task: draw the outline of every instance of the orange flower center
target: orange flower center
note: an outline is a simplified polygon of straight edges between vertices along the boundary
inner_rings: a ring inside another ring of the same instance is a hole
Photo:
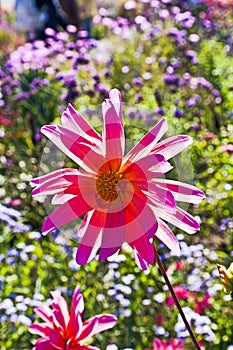
[[[104,200],[109,202],[113,201],[117,198],[118,194],[117,189],[117,183],[123,178],[123,174],[122,174],[118,172],[110,171],[106,172],[100,171],[97,176],[96,179],[96,188],[98,193]]]

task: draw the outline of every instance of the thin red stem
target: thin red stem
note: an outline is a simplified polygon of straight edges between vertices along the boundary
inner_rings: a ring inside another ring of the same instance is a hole
[[[168,287],[171,294],[174,300],[178,310],[189,333],[194,345],[197,350],[201,350],[201,349],[192,330],[190,325],[186,318],[178,299],[172,286],[167,275],[163,264],[155,247],[155,257],[160,270]]]

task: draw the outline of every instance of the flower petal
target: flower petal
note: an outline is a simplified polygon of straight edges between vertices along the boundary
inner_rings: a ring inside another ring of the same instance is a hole
[[[44,303],[43,302],[39,308],[34,308],[34,312],[43,320],[47,323],[48,323],[52,324],[53,318],[52,316],[53,314],[52,310]]]
[[[38,336],[44,337],[48,337],[51,331],[52,329],[53,331],[53,326],[46,323],[37,323],[30,325],[29,328],[28,327],[30,333],[40,335]]]
[[[83,331],[80,337],[79,336],[79,341],[81,345],[87,341],[91,338],[96,334],[108,329],[112,328],[116,323],[117,319],[115,316],[108,314],[105,314],[101,315],[97,315],[87,320],[83,323]]]
[[[42,227],[42,234],[45,235],[66,224],[76,219],[87,212],[92,209],[82,197],[75,197],[59,207],[48,216],[44,222],[43,226]]]
[[[139,268],[139,269],[143,270],[147,270],[148,268],[148,263],[140,256],[136,250],[134,250],[134,254],[135,260],[136,263]]]
[[[154,247],[153,243],[150,243],[149,239],[145,236],[147,235],[144,235],[132,242],[130,242],[130,247],[131,245],[132,249],[137,251],[137,255],[139,256],[149,264],[153,264],[154,262],[155,253],[154,251]]]
[[[32,350],[55,350],[55,349],[51,344],[49,339],[45,338],[42,338],[38,339],[34,345],[34,346]]]
[[[177,135],[179,136],[174,136],[164,140],[160,142],[152,149],[151,153],[155,154],[156,153],[163,155],[165,159],[169,159],[173,157],[182,151],[191,144],[192,144],[193,141],[191,137],[184,135]]]
[[[95,172],[104,161],[99,153],[99,152],[94,144],[85,142],[85,139],[71,131],[61,126],[51,126],[47,125],[41,128],[41,132],[48,138],[65,154],[76,163],[82,167],[85,171]],[[98,160],[100,163],[99,165]]]
[[[196,220],[188,213],[182,209],[178,207],[176,207],[176,211],[174,213],[168,212],[164,210],[160,210],[157,208],[153,208],[157,216],[177,227],[186,232],[190,234],[193,234],[197,232],[200,228],[200,226]]]
[[[121,160],[124,154],[125,142],[123,123],[122,116],[122,106],[121,93],[116,89],[111,90],[109,95],[110,99],[106,99],[102,104],[103,118],[104,123],[103,126],[103,143],[105,151],[105,155],[107,160],[111,160],[118,159],[113,170],[118,170],[121,163]]]
[[[176,203],[174,198],[172,194],[169,190],[162,188],[156,185],[156,183],[150,183],[149,186],[148,190],[146,191],[143,190],[143,194],[144,192],[148,198],[148,203],[160,209],[161,210],[166,209],[164,210],[171,212],[169,211],[174,212],[176,208]]]
[[[51,332],[49,337],[51,345],[55,347],[53,348],[60,350],[64,350],[65,348],[66,342],[62,335],[58,332],[55,331]]]
[[[67,303],[65,299],[57,292],[51,291],[50,293],[52,296],[53,300],[52,304],[53,308],[53,321],[57,328],[58,328],[63,332],[65,331],[69,321],[69,312]]]
[[[173,252],[178,256],[180,256],[180,248],[179,243],[175,236],[171,230],[163,221],[158,218],[158,228],[154,235],[161,241]]]
[[[205,194],[199,189],[196,187],[192,185],[177,181],[165,179],[156,179],[155,182],[158,185],[171,191],[176,201],[188,202],[189,203],[198,204],[205,198]]]
[[[84,264],[94,258],[98,250],[100,245],[100,240],[98,240],[101,233],[102,228],[105,223],[105,214],[101,212],[96,211],[89,212],[86,216],[82,222],[78,231],[78,236],[83,238],[77,248],[76,258],[76,262],[80,265]]]
[[[167,131],[168,127],[167,123],[166,118],[162,118],[138,143],[133,147],[125,157],[125,160],[129,160],[130,162],[134,162],[146,156],[150,153],[157,143],[165,133]]]
[[[88,122],[84,119],[82,115],[77,112],[74,107],[70,104],[69,104],[67,108],[63,113],[61,119],[63,126],[73,131],[87,139],[89,141],[93,142],[93,137],[97,143],[97,141],[102,141],[101,137]]]

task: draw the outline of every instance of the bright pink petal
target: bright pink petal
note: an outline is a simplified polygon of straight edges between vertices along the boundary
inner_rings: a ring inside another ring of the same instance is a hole
[[[78,340],[82,344],[86,342],[91,339],[94,335],[108,329],[112,328],[116,323],[117,319],[115,316],[107,314],[103,314],[105,315],[98,315],[91,318],[87,320],[83,323],[83,330]]]
[[[75,310],[75,314],[79,313],[82,314],[84,310],[84,302],[82,294],[80,292],[80,288],[78,285],[75,289],[72,297],[71,312],[74,310]]]
[[[154,258],[155,256],[154,247],[153,243],[150,243],[149,239],[145,236],[147,235],[144,235],[142,236],[136,240],[130,243],[130,245],[133,249],[137,251],[137,255],[139,256],[149,264],[153,264],[154,262]]]
[[[54,331],[53,333],[52,331],[49,337],[51,345],[55,348],[59,350],[64,350],[65,348],[66,342],[62,335],[59,333]]]
[[[128,162],[122,167],[120,171],[122,171],[124,177],[134,183],[144,182],[146,183],[151,180],[155,178],[164,174],[172,169],[172,166],[165,159],[162,155],[157,154],[155,155],[149,155],[140,159],[137,161],[133,163]]]
[[[105,214],[101,212],[97,211],[92,212],[87,214],[87,215],[82,222],[78,231],[78,236],[83,238],[77,248],[76,258],[76,262],[81,265],[91,260],[95,255],[100,245],[98,238],[105,223]]]
[[[160,142],[153,148],[151,152],[155,154],[155,153],[163,155],[165,159],[169,159],[173,157],[181,152],[192,143],[192,138],[188,136],[184,135],[180,135],[172,137],[171,137]]]
[[[176,211],[173,213],[160,210],[156,208],[154,208],[155,213],[162,219],[168,222],[186,232],[190,234],[193,234],[197,232],[200,228],[200,226],[196,220],[188,213],[182,209],[178,207],[176,207]]]
[[[64,168],[66,169],[61,169],[57,170],[45,175],[35,178],[31,180],[31,184],[34,186],[37,185],[41,185],[47,182],[52,180],[56,181],[58,179],[62,178],[67,181],[71,182],[75,180],[75,175],[76,175],[80,172],[76,169],[72,168]],[[74,178],[71,177],[74,176]]]
[[[41,339],[38,339],[34,345],[33,350],[55,350],[57,349],[53,346],[51,344],[49,339],[39,338]]]
[[[96,141],[102,141],[101,137],[87,121],[83,118],[81,114],[80,115],[70,103],[68,107],[65,112],[63,112],[61,119],[63,126],[71,130],[84,137],[89,141],[93,141],[92,138],[96,139]]]
[[[103,116],[103,144],[105,149],[106,159],[109,160],[118,159],[113,170],[117,170],[121,164],[121,160],[124,154],[125,141],[123,124],[122,115],[122,108],[121,93],[116,89],[111,90],[109,95],[110,99],[106,99],[102,104]]]
[[[52,310],[45,304],[43,302],[39,308],[34,308],[34,312],[43,320],[47,323],[48,323],[52,324],[53,318],[52,316],[53,314]]]
[[[74,314],[72,311],[69,323],[67,328],[66,335],[68,338],[73,339],[78,339],[78,338],[82,332],[83,325],[82,318],[80,313],[75,311]],[[72,347],[71,349],[73,349]]]
[[[76,219],[87,212],[88,211],[92,209],[86,201],[81,197],[75,197],[59,207],[51,214],[46,218],[42,227],[42,231],[43,235],[47,235],[47,234],[64,225]]]
[[[139,269],[143,270],[147,270],[148,268],[148,263],[140,256],[136,250],[134,250],[134,254],[135,260],[136,263],[139,268]]]
[[[29,332],[33,334],[36,334],[42,337],[48,337],[51,332],[52,329],[53,331],[53,327],[52,326],[47,324],[48,323],[36,323],[29,326]]]
[[[76,345],[72,346],[72,350],[100,350],[100,348],[94,347],[96,346],[86,345],[79,345],[75,346]]]
[[[78,337],[82,330],[82,325],[83,325],[82,321],[82,317],[81,317],[84,310],[84,302],[82,294],[80,292],[80,288],[78,285],[75,289],[73,294],[71,307],[70,314],[70,318],[69,323],[67,329],[67,337],[72,338]]]
[[[53,291],[49,293],[52,295],[53,299],[52,305],[53,307],[53,321],[57,328],[62,332],[64,332],[68,324],[69,320],[69,313],[68,306],[66,300],[58,293]]]
[[[41,132],[47,137],[64,153],[71,159],[84,169],[84,170],[92,172],[96,172],[100,166],[104,161],[97,149],[95,144],[85,142],[85,139],[71,131],[70,130],[58,125],[56,126],[46,126],[42,127]]]
[[[174,212],[176,208],[176,203],[174,198],[171,192],[156,185],[156,183],[150,183],[149,186],[148,191],[142,191],[147,195],[148,199],[148,203],[160,209],[161,210],[166,209],[164,210],[169,211]]]
[[[161,241],[173,252],[178,256],[180,256],[180,250],[179,243],[175,236],[171,230],[162,220],[158,219],[158,228],[154,235]]]
[[[157,179],[156,178],[155,183],[161,187],[165,188],[171,191],[175,199],[175,200],[185,202],[196,204],[198,204],[205,198],[205,194],[200,190],[196,187],[182,182],[172,180],[164,179]]]
[[[105,219],[104,227],[102,231],[102,236],[100,252],[99,256],[99,260],[101,261],[116,253],[119,249],[124,241],[125,237],[125,231],[124,229],[126,224],[126,220],[124,210],[117,211],[116,213],[114,210],[114,202],[110,202],[108,212]]]
[[[135,195],[132,201],[125,210],[126,221],[125,232],[125,241],[130,243],[136,240],[141,237],[145,234],[148,238],[153,237],[154,233],[157,228],[157,220],[155,215],[151,209],[147,204],[147,200],[146,196],[141,198]]]
[[[125,157],[125,160],[129,160],[131,162],[135,162],[135,161],[148,155],[152,150],[168,129],[166,118],[162,118],[138,143],[133,147]]]

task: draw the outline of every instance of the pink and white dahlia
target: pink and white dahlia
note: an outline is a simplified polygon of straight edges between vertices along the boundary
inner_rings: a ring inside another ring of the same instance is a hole
[[[97,315],[83,322],[82,319],[82,314],[84,310],[84,304],[83,297],[78,286],[76,288],[73,294],[70,312],[66,301],[57,291],[51,292],[53,300],[52,301],[52,309],[44,303],[38,308],[33,309],[44,322],[42,323],[35,323],[29,326],[29,331],[33,334],[41,336],[36,342],[32,350],[55,350],[59,349],[74,350],[100,350],[99,348],[89,345],[85,345],[93,336],[98,333],[113,327],[117,320],[115,316],[107,314]]]
[[[98,251],[100,261],[112,256],[119,251],[123,242],[127,242],[133,250],[137,264],[142,269],[146,269],[149,264],[154,264],[154,246],[152,240],[154,235],[178,256],[180,252],[179,243],[166,222],[171,224],[191,234],[199,231],[199,224],[193,217],[177,205],[179,201],[197,204],[204,198],[204,193],[194,186],[177,181],[162,178],[172,167],[168,161],[172,157],[179,153],[192,143],[192,139],[188,136],[181,135],[172,137],[159,142],[168,128],[166,119],[162,118],[124,157],[125,141],[122,114],[122,105],[121,94],[117,89],[113,89],[102,105],[103,119],[103,128],[102,135],[96,132],[82,116],[70,105],[61,117],[61,125],[43,126],[42,131],[52,142],[78,165],[78,169],[70,168],[58,170],[32,180],[31,184],[37,187],[32,192],[34,196],[41,195],[54,195],[52,203],[59,206],[46,218],[41,231],[45,235],[83,215],[84,218],[78,230],[78,235],[81,240],[78,246],[76,260],[78,264],[85,264],[95,257]]]

